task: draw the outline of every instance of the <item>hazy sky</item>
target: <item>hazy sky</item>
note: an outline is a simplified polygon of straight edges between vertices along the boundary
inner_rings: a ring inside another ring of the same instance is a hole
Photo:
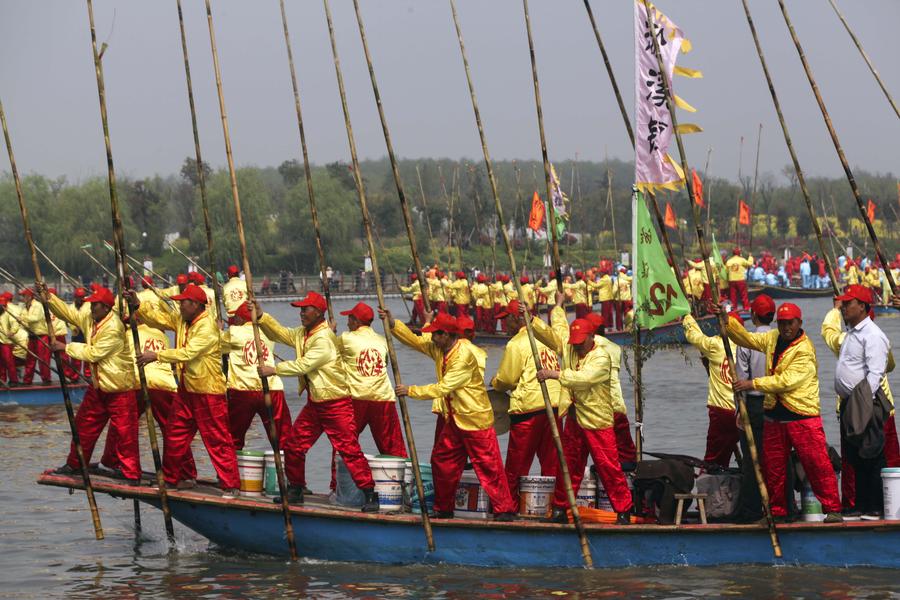
[[[9,120],[20,170],[77,179],[106,172],[85,2],[74,0],[0,0],[0,94]],[[442,0],[361,0],[369,41],[396,151],[403,157],[480,158],[480,149],[448,3]],[[175,173],[193,148],[175,0],[94,1],[98,38],[109,43],[104,63],[113,150],[118,173],[134,176]],[[736,178],[740,136],[744,136],[743,173],[752,172],[758,124],[763,123],[760,171],[778,172],[789,160],[739,0],[659,0],[658,6],[685,31],[695,47],[679,64],[704,71],[704,80],[675,79],[678,93],[699,110],[694,116],[681,111],[681,119],[699,123],[706,132],[687,137],[689,160],[700,170],[712,146],[711,174]],[[299,155],[299,141],[277,0],[214,0],[213,11],[235,158],[239,165],[272,166]],[[604,153],[627,160],[633,155],[582,2],[576,0],[530,1],[550,158],[602,160]],[[789,0],[788,7],[851,164],[875,171],[900,173],[900,123],[826,0]],[[522,4],[515,0],[458,0],[462,26],[492,155],[500,159],[541,157]],[[312,161],[319,164],[349,158],[322,3],[316,0],[288,0],[287,7]],[[839,176],[842,171],[775,0],[751,0],[750,4],[803,168],[811,175]],[[358,148],[363,158],[383,157],[385,149],[350,0],[331,1]],[[204,159],[216,166],[226,163],[203,1],[183,0]],[[900,0],[839,0],[841,7],[893,94],[900,99]],[[593,7],[630,113],[633,105],[632,3],[628,0],[594,0]],[[0,171],[9,170],[4,157]]]

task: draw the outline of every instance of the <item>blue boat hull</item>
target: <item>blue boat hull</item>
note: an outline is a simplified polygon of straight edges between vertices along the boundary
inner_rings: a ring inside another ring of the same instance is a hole
[[[0,405],[42,406],[62,403],[62,396],[59,385],[52,385],[48,386],[26,386],[10,388],[3,388],[0,392]],[[81,402],[87,389],[87,384],[69,384],[68,388],[73,405]]]

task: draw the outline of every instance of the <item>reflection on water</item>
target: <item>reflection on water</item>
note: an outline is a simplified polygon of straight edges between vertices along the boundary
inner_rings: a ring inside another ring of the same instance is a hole
[[[483,569],[443,566],[378,566],[302,561],[297,564],[267,556],[248,555],[209,546],[206,540],[176,523],[177,551],[168,554],[160,513],[145,506],[142,510],[144,532],[136,541],[130,503],[98,495],[106,540],[94,541],[84,495],[33,484],[39,470],[63,463],[70,435],[62,405],[32,408],[0,406],[0,449],[4,461],[0,529],[0,597],[9,598],[248,598],[473,598],[705,598],[714,597],[795,598],[889,598],[900,594],[900,570],[735,566],[711,568],[674,567],[608,570],[604,571]],[[706,428],[706,377],[695,350],[659,350],[646,366],[645,441],[647,450],[701,455],[704,447]],[[823,419],[830,443],[836,444],[839,438],[832,404],[831,381],[835,361],[819,340],[818,327],[830,303],[826,299],[801,303],[819,359]],[[410,410],[420,454],[430,455],[434,423],[429,403],[410,401]],[[330,448],[324,438],[312,449],[307,466],[310,486],[322,490],[328,485]],[[425,384],[433,379],[433,367],[425,357],[399,348],[404,381]],[[295,310],[283,303],[266,307],[287,325],[297,324]],[[891,340],[900,340],[900,318],[878,321]],[[291,412],[296,415],[303,402],[297,397],[296,381],[286,381]],[[193,446],[201,473],[213,473],[199,439]],[[259,425],[248,435],[248,447],[263,448],[266,443]],[[501,355],[501,348],[489,348],[487,376],[492,376]],[[623,372],[626,401],[632,407],[630,382]],[[366,432],[360,439],[367,453],[375,448]],[[143,468],[153,468],[144,440]],[[288,358],[292,351],[282,346],[277,353]],[[353,302],[337,302],[338,311],[349,307]],[[890,379],[895,389],[900,388],[896,372]],[[500,436],[501,448],[505,448],[506,436]],[[395,314],[405,314],[399,305]]]

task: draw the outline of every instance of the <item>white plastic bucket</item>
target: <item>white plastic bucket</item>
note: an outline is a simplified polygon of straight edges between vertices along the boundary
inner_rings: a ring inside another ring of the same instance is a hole
[[[263,484],[264,464],[265,458],[263,451],[242,450],[237,452],[237,460],[240,479],[240,489],[241,495],[248,496],[262,496]]]
[[[519,514],[530,516],[545,516],[549,513],[550,502],[554,493],[556,478],[551,476],[521,476],[519,480]]]
[[[264,453],[265,462],[264,463],[265,474],[264,472],[264,494],[271,496],[277,496],[279,492],[274,456],[274,451],[269,450]],[[283,451],[280,452],[283,468],[284,466],[284,453]]]
[[[456,493],[454,515],[462,518],[487,519],[491,512],[490,502],[474,471],[464,471],[458,486]]]
[[[576,496],[576,505],[582,507],[593,508],[597,508],[597,484],[588,465],[585,469],[582,481]]]
[[[404,473],[406,465],[405,459],[397,457],[367,457],[375,484],[375,490],[379,495],[380,512],[400,511],[402,507],[402,497]]]
[[[404,507],[414,513],[421,514],[421,506],[419,501],[410,460],[406,462],[404,473],[404,484],[405,488]],[[433,509],[434,499],[434,485],[431,465],[426,463],[419,463],[424,491],[426,508],[429,512]]]
[[[596,486],[596,508],[602,510],[614,512],[611,502],[603,484],[599,478],[594,479],[593,476],[591,479]],[[634,486],[632,473],[626,473],[626,481],[630,490],[633,492]],[[587,477],[586,475],[585,481],[587,481]]]
[[[896,521],[900,519],[900,468],[885,468],[881,470],[883,486],[884,504],[884,519]]]
[[[802,520],[808,522],[822,522],[825,518],[821,503],[815,495],[808,481],[804,486],[801,496],[801,506]]]

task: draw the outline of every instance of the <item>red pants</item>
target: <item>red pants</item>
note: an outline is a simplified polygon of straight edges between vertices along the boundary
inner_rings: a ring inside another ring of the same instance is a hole
[[[133,391],[109,393],[101,391],[93,387],[89,387],[76,414],[76,426],[86,462],[89,462],[96,443],[107,422],[111,423],[108,435],[113,435],[115,441],[112,450],[115,455],[115,463],[127,479],[139,479],[141,474],[138,440],[138,416],[136,399]],[[78,456],[72,443],[66,463],[73,468],[79,468]]]
[[[841,446],[842,465],[841,474],[841,486],[842,508],[851,509],[855,508],[856,490],[856,483],[855,470],[852,464],[847,460],[843,440]],[[900,467],[900,447],[896,427],[895,416],[891,415],[884,423],[884,452],[886,467],[891,468]]]
[[[476,307],[476,317],[478,321],[478,326],[480,330],[488,333],[492,333],[496,330],[495,321],[493,317],[493,309],[488,307]]]
[[[505,319],[498,319],[494,316],[500,313],[503,308],[500,304],[495,302],[491,314],[491,319],[489,327],[489,332],[492,333],[496,332],[497,328],[497,321],[499,320],[501,325],[500,329],[503,331],[506,331]]]
[[[619,330],[624,330],[625,327],[624,322],[624,316],[627,311],[625,307],[628,301],[615,301],[614,313],[615,323],[614,329]]]
[[[630,423],[627,415],[623,413],[614,413],[614,423],[613,427],[615,435],[619,461],[621,463],[633,463],[637,461],[636,448],[631,434]]]
[[[787,505],[785,485],[787,464],[791,448],[795,449],[814,493],[821,503],[824,513],[840,512],[841,508],[836,477],[827,454],[826,440],[820,416],[789,422],[765,419],[763,438],[765,457],[763,469],[773,516],[787,516]]]
[[[708,406],[709,425],[707,434],[706,449],[704,457],[704,461],[718,464],[724,468],[728,468],[732,456],[735,452],[740,438],[740,432],[736,424],[735,411],[730,409]]]
[[[66,378],[70,381],[77,381],[79,378],[79,368],[75,366],[76,361],[67,355],[63,349],[62,357],[63,369]],[[58,341],[62,341],[64,338],[57,338]],[[80,368],[81,361],[78,361],[78,365]]]
[[[419,324],[425,324],[425,316],[424,302],[421,297],[414,300],[413,303],[413,311],[412,313],[413,321]]]
[[[41,379],[45,384],[51,382],[51,373],[50,364],[51,354],[49,346],[49,337],[46,335],[34,337],[29,335],[29,340],[27,345],[28,351],[25,358],[25,367],[23,379],[25,384],[31,384],[34,378],[36,363]]]
[[[187,461],[192,460],[190,449],[191,443],[198,430],[218,476],[222,489],[236,489],[240,487],[240,482],[236,456],[228,426],[228,403],[224,394],[204,394],[189,392],[181,387],[170,409],[165,442],[163,466],[166,482],[173,485],[183,478]]]
[[[519,477],[528,475],[535,456],[537,456],[541,467],[541,475],[557,477],[559,469],[559,460],[552,437],[550,423],[545,410],[541,410],[526,420],[511,424],[510,428],[505,467],[509,490],[512,498],[518,498],[519,484]],[[557,418],[557,427],[562,430],[561,419]]]
[[[469,317],[469,304],[455,304],[455,317]]]
[[[739,298],[745,311],[749,309],[748,289],[746,281],[729,281],[728,292],[733,309],[737,309]]]
[[[256,391],[229,389],[227,393],[228,401],[228,408],[229,428],[234,446],[237,451],[243,449],[246,435],[255,415],[260,415],[268,439],[269,420],[262,391]],[[270,395],[272,406],[272,411],[279,437],[279,444],[283,447],[284,441],[290,432],[291,420],[289,408],[286,404],[284,390],[270,390]]]
[[[562,441],[572,484],[573,493],[577,495],[583,477],[589,453],[592,458],[601,483],[608,495],[613,508],[617,512],[628,512],[633,506],[632,495],[618,460],[615,435],[613,427],[595,430],[583,429],[578,423],[573,411],[567,419]],[[569,506],[563,478],[558,477],[553,502],[553,507],[565,509]]]
[[[575,304],[575,318],[583,318],[591,312],[591,308],[588,304],[584,303]]]
[[[394,402],[362,400],[352,399],[354,416],[356,439],[368,425],[380,454],[408,458],[402,435],[400,422]],[[331,490],[336,488],[336,451],[332,448],[332,471]]]
[[[305,486],[305,461],[307,452],[324,432],[334,448],[341,456],[357,487],[361,489],[372,489],[375,485],[370,468],[358,442],[355,430],[353,404],[349,397],[319,402],[315,402],[310,398],[294,422],[290,432],[282,444],[285,457],[285,468],[287,477],[292,485]]]
[[[437,311],[435,312],[441,312],[446,313],[448,312],[447,307],[447,302],[445,301],[436,301],[433,308]]]
[[[712,300],[711,289],[709,283],[703,283],[703,291],[700,298],[701,302],[709,302]]]
[[[615,301],[611,300],[600,302],[601,306],[601,313],[606,327],[613,328],[614,324],[614,307]]]
[[[494,514],[516,512],[518,508],[518,502],[512,499],[503,465],[496,434],[492,425],[489,429],[472,431],[460,429],[452,417],[447,419],[441,431],[440,437],[432,452],[431,462],[435,489],[434,511],[450,512],[454,510],[457,487],[461,478],[467,457],[471,462],[481,485],[491,502]]]
[[[13,352],[14,346],[11,344],[2,344],[0,347],[0,381],[14,383],[18,383],[18,374],[15,361],[15,357]]]
[[[442,414],[438,413],[436,415],[435,431],[434,436],[433,447],[436,446],[446,421],[445,420]]]

